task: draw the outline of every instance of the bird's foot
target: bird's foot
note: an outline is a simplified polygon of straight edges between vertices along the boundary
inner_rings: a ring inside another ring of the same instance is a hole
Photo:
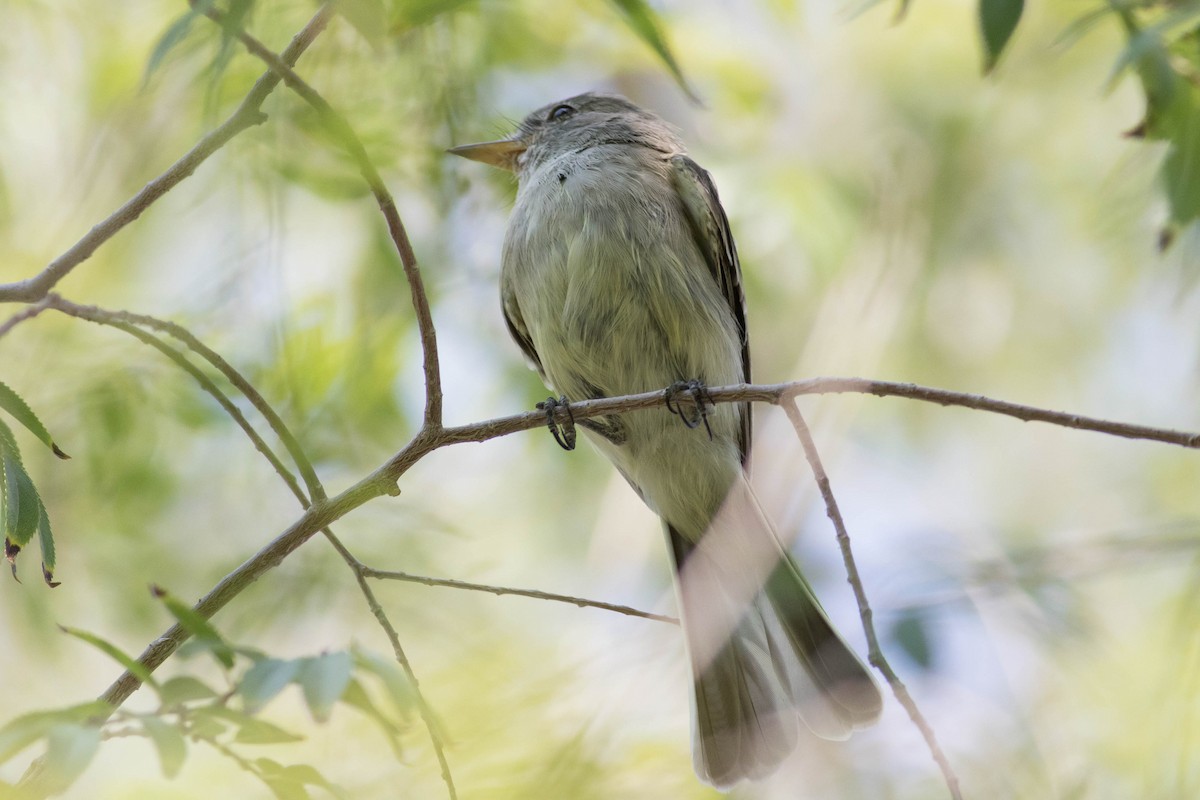
[[[545,400],[536,404],[536,408],[545,413],[548,427],[559,446],[568,451],[575,449],[576,443],[576,436],[575,421],[566,397],[563,396],[559,398],[549,397]]]
[[[713,434],[708,418],[709,408],[714,404],[703,381],[696,379],[684,381],[678,381],[667,388],[664,392],[665,403],[668,410],[682,421],[687,428],[694,429],[703,424],[711,441]],[[685,398],[693,407],[689,410],[679,402],[679,398]]]

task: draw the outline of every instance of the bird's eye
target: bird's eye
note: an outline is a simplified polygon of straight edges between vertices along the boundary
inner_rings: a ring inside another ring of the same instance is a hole
[[[565,104],[561,104],[554,107],[550,112],[548,116],[548,121],[560,121],[572,115],[576,111],[571,105]]]

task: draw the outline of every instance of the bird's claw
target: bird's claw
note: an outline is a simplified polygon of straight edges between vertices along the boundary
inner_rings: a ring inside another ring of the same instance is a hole
[[[714,405],[705,384],[701,380],[694,379],[685,381],[678,381],[667,388],[664,392],[665,403],[669,412],[679,417],[686,427],[693,429],[703,424],[711,441],[713,434],[708,418],[710,406]],[[690,413],[676,400],[680,396],[686,396],[693,406]]]
[[[559,398],[549,397],[545,400],[536,404],[536,408],[545,412],[548,427],[558,445],[568,452],[576,448],[576,436],[575,421],[566,397],[563,396]],[[560,409],[565,412],[565,420],[560,421]]]

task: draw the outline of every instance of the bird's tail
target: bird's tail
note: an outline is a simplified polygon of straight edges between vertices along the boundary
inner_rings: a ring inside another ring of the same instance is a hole
[[[767,775],[793,750],[797,739],[797,718],[821,738],[846,739],[853,730],[873,723],[881,711],[882,697],[864,665],[838,635],[799,570],[784,551],[743,477],[739,479],[717,518],[697,544],[667,524],[667,534],[677,570],[682,621],[694,672],[693,744],[696,773],[717,787]]]

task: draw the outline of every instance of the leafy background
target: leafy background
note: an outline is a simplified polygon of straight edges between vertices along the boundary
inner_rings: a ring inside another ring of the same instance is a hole
[[[352,122],[396,197],[430,287],[442,350],[448,422],[482,419],[527,408],[546,394],[505,335],[496,297],[496,272],[512,179],[445,156],[446,147],[503,133],[532,107],[591,88],[620,91],[676,123],[719,185],[743,257],[757,379],[768,382],[829,373],[917,381],[1050,407],[1195,430],[1199,319],[1195,214],[1195,4],[1141,7],[1063,1],[1028,7],[989,76],[975,5],[945,0],[914,2],[897,25],[895,6],[781,0],[653,4],[697,107],[627,16],[640,2],[350,2],[297,68]],[[1177,798],[1200,793],[1200,593],[1196,592],[1200,465],[1190,452],[896,401],[844,396],[804,401],[845,513],[887,651],[940,735],[970,797]],[[402,271],[364,187],[303,102],[280,89],[264,105],[270,120],[234,141],[58,287],[70,299],[179,320],[246,373],[295,429],[331,491],[343,488],[396,452],[419,423],[422,393],[418,342]],[[45,312],[0,339],[0,378],[26,399],[74,459],[61,463],[22,430],[16,437],[58,533],[57,590],[41,586],[33,558],[18,561],[23,582],[3,581],[0,719],[86,701],[103,691],[120,667],[56,622],[136,653],[172,620],[150,583],[190,601],[296,518],[295,500],[222,412],[167,360],[122,333]],[[686,672],[677,631],[662,624],[538,601],[391,583],[376,586],[440,720],[463,798],[717,798],[693,778],[688,754]],[[0,281],[32,276],[229,113],[263,69],[203,18],[183,26],[183,3],[9,0],[0,11]],[[565,454],[542,432],[436,452],[404,477],[400,498],[374,501],[336,526],[356,555],[376,567],[592,596],[669,613],[674,606],[657,523],[593,451]],[[226,638],[285,660],[348,650],[385,659],[388,650],[347,569],[318,538],[213,620]],[[397,708],[399,759],[375,720],[343,704],[317,725],[296,686],[269,702],[258,718],[305,737],[295,742],[237,746],[244,756],[312,766],[351,797],[444,797],[429,739],[410,707]],[[735,791],[736,798],[944,797],[946,789],[903,711],[889,703],[881,724],[846,743],[805,742],[774,779]],[[797,546],[827,608],[857,647],[863,641],[832,536],[784,420],[760,410],[755,472],[763,499]],[[215,750],[196,744],[171,780],[144,737],[110,739],[66,797],[270,797],[272,791]],[[261,0],[247,8],[246,27],[278,50],[315,10],[311,3]],[[159,671],[222,685],[222,669],[202,652]],[[0,766],[0,780],[15,781],[37,748]],[[144,690],[129,707],[155,708]]]

